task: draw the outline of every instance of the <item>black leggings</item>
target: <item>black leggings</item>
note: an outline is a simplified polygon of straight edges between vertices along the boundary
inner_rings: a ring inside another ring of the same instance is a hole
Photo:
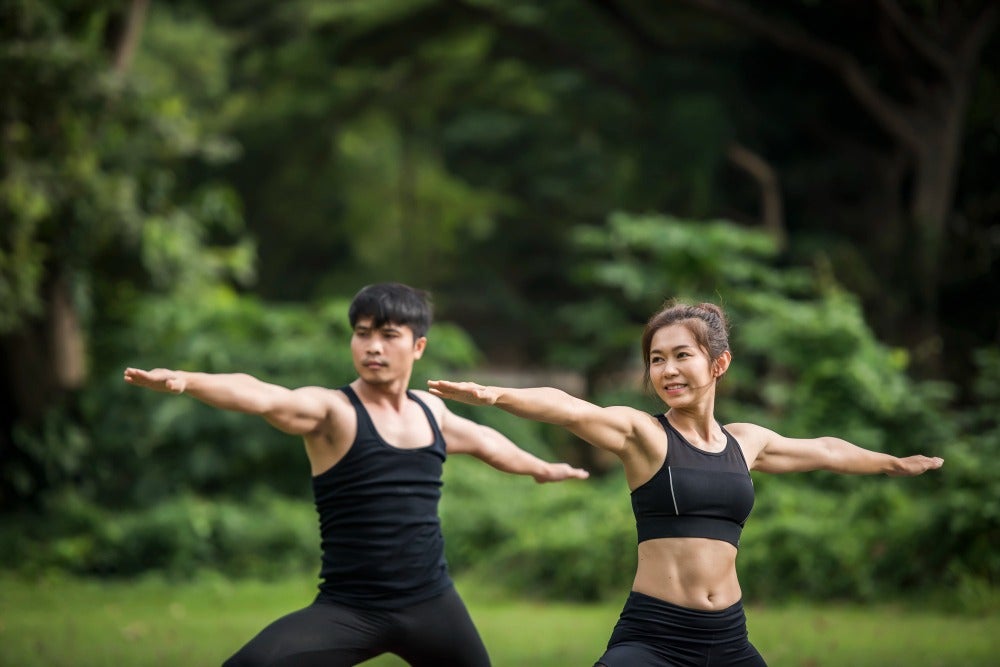
[[[222,667],[350,667],[387,652],[397,655],[414,667],[489,667],[490,661],[482,641],[460,597],[453,587],[437,597],[401,610],[364,610],[318,600],[309,606],[278,619],[264,629],[225,663]]]
[[[683,607],[633,591],[629,596],[603,656],[596,662],[595,667],[766,667],[766,663],[748,639],[742,602],[738,602],[725,610],[707,611]]]

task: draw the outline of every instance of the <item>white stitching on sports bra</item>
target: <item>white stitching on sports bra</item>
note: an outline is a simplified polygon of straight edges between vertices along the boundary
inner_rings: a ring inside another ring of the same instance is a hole
[[[672,499],[675,511],[675,515],[679,516],[679,510],[677,505],[673,482],[672,477],[672,468],[668,465],[668,476]]]

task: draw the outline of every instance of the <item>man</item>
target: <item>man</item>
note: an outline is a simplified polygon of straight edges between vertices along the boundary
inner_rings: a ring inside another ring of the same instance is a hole
[[[283,432],[304,437],[320,524],[322,552],[320,593],[310,606],[274,621],[225,663],[224,667],[279,665],[339,667],[358,664],[385,652],[395,653],[414,666],[484,667],[490,664],[485,647],[447,572],[438,512],[442,467],[447,454],[470,454],[505,472],[529,475],[539,482],[587,478],[588,472],[562,463],[550,464],[524,451],[500,433],[450,412],[440,398],[408,388],[414,363],[423,356],[432,315],[427,293],[396,282],[366,286],[355,296],[348,313],[353,332],[350,345],[358,378],[342,388],[303,387],[294,390],[261,381],[247,374],[209,374],[161,369],[125,369],[125,382],[165,393],[187,394],[213,407],[259,415]]]

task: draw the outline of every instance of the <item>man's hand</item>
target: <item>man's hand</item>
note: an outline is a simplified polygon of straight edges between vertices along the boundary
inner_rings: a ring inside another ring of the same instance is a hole
[[[184,392],[187,383],[183,373],[168,369],[159,368],[148,371],[132,368],[126,368],[124,372],[124,379],[126,383],[164,393],[180,394]]]
[[[563,481],[569,479],[585,479],[589,478],[589,472],[583,469],[574,467],[565,463],[552,463],[547,465],[543,473],[532,475],[536,482],[541,483]]]

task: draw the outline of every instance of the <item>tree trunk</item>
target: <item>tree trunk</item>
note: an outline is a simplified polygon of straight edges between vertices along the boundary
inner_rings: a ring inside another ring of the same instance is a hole
[[[113,38],[113,68],[115,72],[120,74],[125,73],[129,69],[140,39],[145,23],[149,5],[149,0],[132,0],[127,13],[123,21],[121,30]]]
[[[71,295],[71,283],[65,276],[59,276],[46,287],[45,310],[41,317],[25,321],[22,327],[2,339],[2,350],[10,384],[9,389],[17,416],[29,423],[34,423],[68,391],[80,388],[86,379],[85,338]]]
[[[0,466],[24,456],[15,443],[15,428],[36,429],[50,410],[72,400],[72,392],[82,387],[87,378],[87,343],[78,308],[73,297],[73,273],[68,266],[85,265],[92,258],[84,256],[71,263],[66,257],[52,256],[46,266],[41,290],[42,312],[38,317],[25,317],[13,331],[0,337],[0,390],[6,395],[0,397]],[[133,0],[117,22],[112,16],[106,23],[106,47],[112,70],[119,75],[127,72],[137,48],[150,0]],[[0,505],[8,506],[7,499],[37,491],[39,486],[31,484],[15,489],[9,479],[0,479]],[[51,247],[51,239],[34,239]],[[55,126],[60,121],[54,116],[51,121]]]
[[[923,140],[914,156],[913,165],[913,189],[909,204],[909,212],[921,241],[916,274],[921,308],[926,318],[935,319],[938,311],[938,294],[941,281],[942,261],[948,241],[948,224],[955,192],[957,174],[959,169],[963,122],[968,102],[968,89],[970,81],[955,81],[956,90],[949,96],[943,94],[936,99],[943,102],[939,117],[927,124],[921,135]]]
[[[752,177],[761,191],[760,221],[765,230],[774,238],[778,248],[782,250],[786,247],[787,239],[780,183],[776,170],[762,157],[735,141],[727,150],[727,157],[736,166]]]

